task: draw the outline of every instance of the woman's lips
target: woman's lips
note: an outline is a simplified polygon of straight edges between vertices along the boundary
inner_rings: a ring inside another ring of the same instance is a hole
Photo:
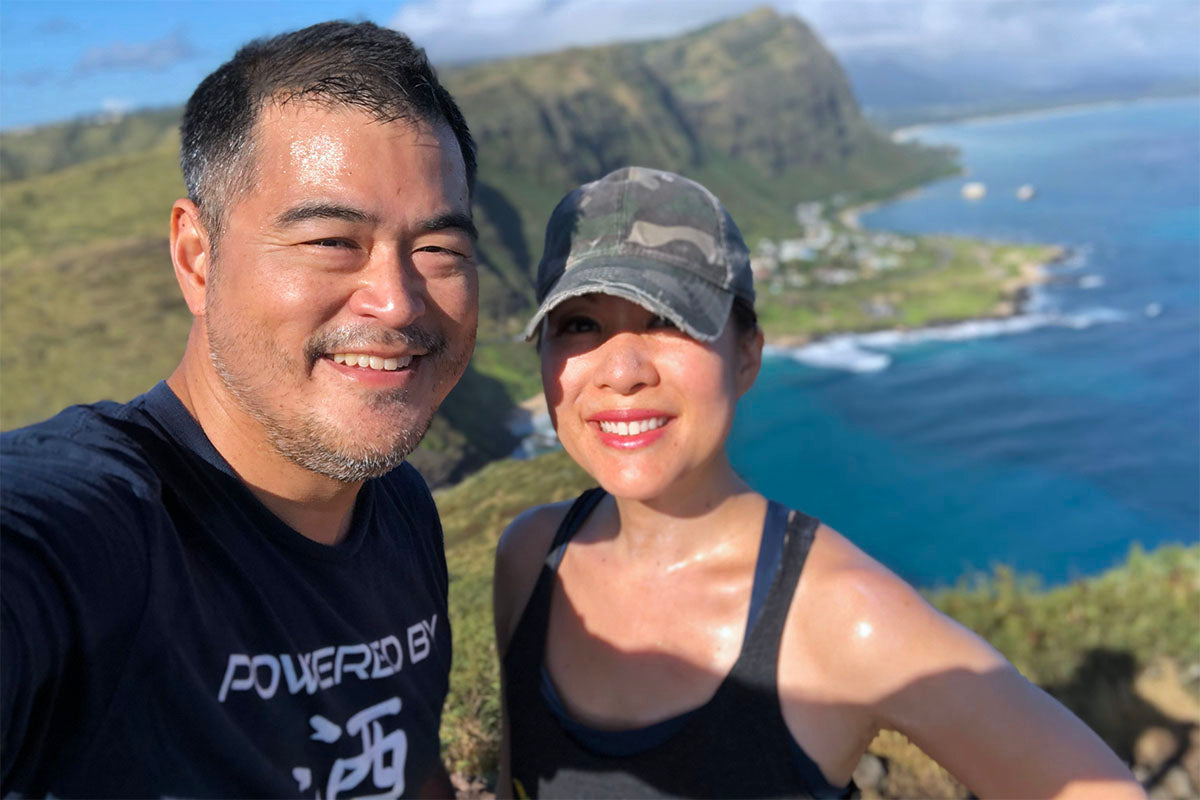
[[[637,410],[615,410],[602,412],[592,415],[588,422],[595,428],[602,444],[619,449],[635,449],[646,446],[656,441],[664,435],[665,429],[673,419],[671,415],[655,410],[635,409]]]

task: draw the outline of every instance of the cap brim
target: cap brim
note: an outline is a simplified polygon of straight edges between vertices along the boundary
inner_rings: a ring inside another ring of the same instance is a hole
[[[731,292],[701,278],[692,272],[675,268],[656,260],[631,258],[627,256],[616,260],[610,257],[600,257],[574,264],[561,275],[526,326],[524,336],[527,341],[532,338],[544,317],[558,305],[570,298],[594,293],[612,295],[632,302],[666,318],[690,336],[701,341],[712,341],[720,336],[729,317],[734,297]]]

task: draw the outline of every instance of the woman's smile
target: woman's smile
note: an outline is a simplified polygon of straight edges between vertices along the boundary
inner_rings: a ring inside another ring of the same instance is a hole
[[[664,435],[674,416],[662,411],[647,409],[624,409],[605,411],[593,414],[588,421],[603,445],[623,450],[631,450],[646,447],[660,440]]]

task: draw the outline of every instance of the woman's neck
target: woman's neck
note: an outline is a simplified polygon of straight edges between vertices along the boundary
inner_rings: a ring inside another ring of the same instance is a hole
[[[725,461],[724,468],[709,474],[706,480],[676,484],[669,493],[648,499],[615,498],[615,547],[635,564],[672,570],[713,557],[720,550],[740,547],[739,532],[746,531],[755,536],[761,527],[766,501],[749,487]]]

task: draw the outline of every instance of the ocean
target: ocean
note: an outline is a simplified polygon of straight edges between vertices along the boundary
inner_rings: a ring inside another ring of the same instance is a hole
[[[865,228],[913,233],[950,233],[998,240],[1058,243],[1069,250],[1048,284],[1035,290],[1022,315],[1004,321],[980,321],[924,331],[847,337],[796,351],[772,350],[755,387],[741,402],[729,448],[735,466],[757,490],[823,519],[910,582],[925,587],[948,585],[1001,563],[1050,585],[1102,571],[1123,561],[1135,544],[1145,548],[1200,541],[1200,99],[1185,99],[1085,108],[925,127],[912,134],[921,141],[958,147],[968,174],[940,181],[862,216]],[[982,181],[989,191],[980,201],[964,201],[960,190],[966,181]],[[1023,183],[1036,187],[1036,197],[1023,203],[1014,196]]]

